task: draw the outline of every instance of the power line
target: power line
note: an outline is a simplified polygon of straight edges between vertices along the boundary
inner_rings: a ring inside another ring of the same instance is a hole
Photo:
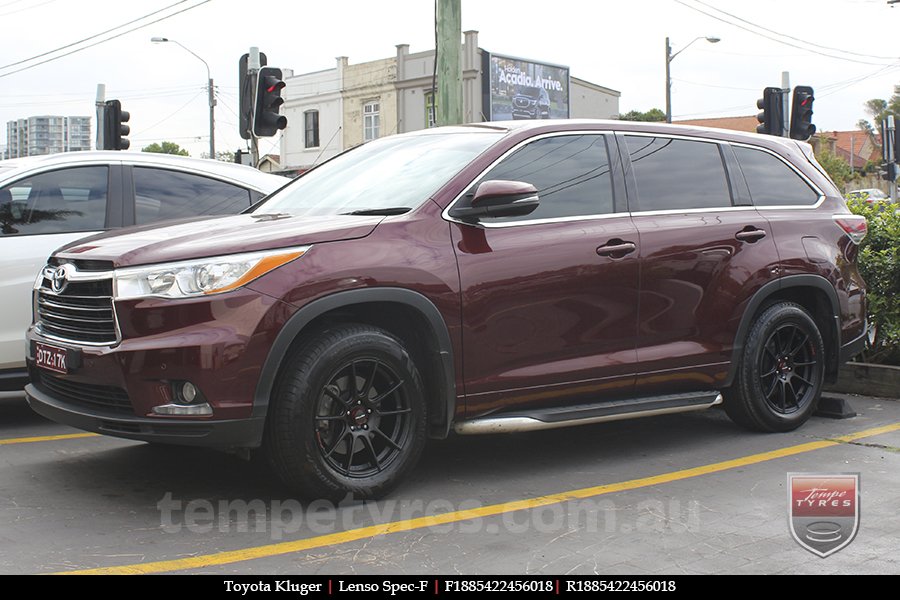
[[[96,38],[149,17],[153,16],[168,9],[183,3],[188,0],[180,0],[172,4],[133,20],[93,35],[46,52],[24,59],[15,62],[0,66],[0,69],[4,69],[34,60],[60,51]]]
[[[13,74],[53,61],[112,40],[138,30],[168,19],[198,7],[211,1],[212,0],[201,0],[199,3],[185,8],[181,10],[122,32],[107,38],[62,54],[6,73],[0,74],[0,78],[6,77]],[[180,0],[179,4],[188,0]]]
[[[164,122],[168,120],[189,106],[192,102],[202,94],[206,90],[201,90],[183,105],[179,108],[162,119],[155,123],[151,126],[143,128],[143,129],[133,135],[139,135],[144,133],[153,129]]]
[[[785,41],[764,33],[759,32],[701,9],[695,6],[688,4],[682,0],[675,0],[673,1],[689,9],[724,23],[777,43],[802,50],[813,54],[844,61],[870,65],[883,66],[884,63],[865,61],[827,53],[815,50],[789,42]]]
[[[10,11],[4,13],[0,13],[0,16],[6,16],[22,12],[29,10],[51,3],[58,1],[56,0],[45,0],[44,2],[34,5],[28,6]]]
[[[677,78],[673,78],[673,81],[687,84],[692,85],[715,88],[735,90],[744,91],[758,91],[758,88],[735,87],[704,83],[685,80]]]
[[[819,48],[862,57],[886,60],[895,60],[899,57],[890,57],[865,54],[819,44],[812,42],[787,34],[781,33],[771,29],[744,19],[736,15],[711,5],[701,0],[694,0],[694,1],[715,11],[729,16],[742,22],[762,30],[805,44]]]

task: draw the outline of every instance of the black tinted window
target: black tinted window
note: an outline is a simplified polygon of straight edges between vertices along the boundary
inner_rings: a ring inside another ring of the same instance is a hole
[[[250,195],[247,189],[206,177],[161,169],[138,167],[134,167],[135,206],[135,218],[138,225],[166,219],[175,219],[200,215],[236,214],[250,205]]]
[[[539,192],[540,204],[534,212],[525,216],[490,220],[493,222],[502,222],[567,217],[611,213],[614,209],[608,154],[604,136],[597,135],[581,135],[577,136],[556,136],[535,141],[519,149],[489,171],[481,181],[496,180],[522,181],[534,185]]]
[[[742,147],[733,147],[749,189],[753,203],[758,206],[801,205],[814,205],[820,196],[796,172],[775,156],[763,151]]]
[[[15,182],[0,189],[0,235],[41,234],[104,230],[106,221],[108,168],[100,166],[63,169],[44,173]]]
[[[724,207],[732,205],[727,176],[718,145],[714,143],[658,137],[626,136],[626,142],[635,176],[639,200],[639,211],[660,210],[675,210]]]

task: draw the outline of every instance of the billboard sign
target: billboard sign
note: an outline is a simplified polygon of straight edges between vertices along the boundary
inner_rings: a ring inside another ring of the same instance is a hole
[[[518,119],[545,119],[570,118],[569,94],[569,67],[536,62],[484,52],[484,115],[491,121],[498,121]]]

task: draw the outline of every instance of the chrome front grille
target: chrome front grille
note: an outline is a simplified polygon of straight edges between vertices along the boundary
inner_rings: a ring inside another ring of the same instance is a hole
[[[118,337],[112,295],[112,280],[110,272],[80,272],[75,265],[69,264],[65,266],[65,284],[54,287],[53,272],[61,267],[47,267],[36,295],[36,322],[39,332],[48,337],[80,344],[97,345],[107,345],[117,343]]]

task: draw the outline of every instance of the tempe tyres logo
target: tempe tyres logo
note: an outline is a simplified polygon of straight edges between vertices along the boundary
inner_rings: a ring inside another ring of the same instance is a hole
[[[788,473],[789,526],[793,537],[802,547],[823,558],[835,553],[848,545],[854,538],[858,530],[859,518],[859,474],[834,474]]]

